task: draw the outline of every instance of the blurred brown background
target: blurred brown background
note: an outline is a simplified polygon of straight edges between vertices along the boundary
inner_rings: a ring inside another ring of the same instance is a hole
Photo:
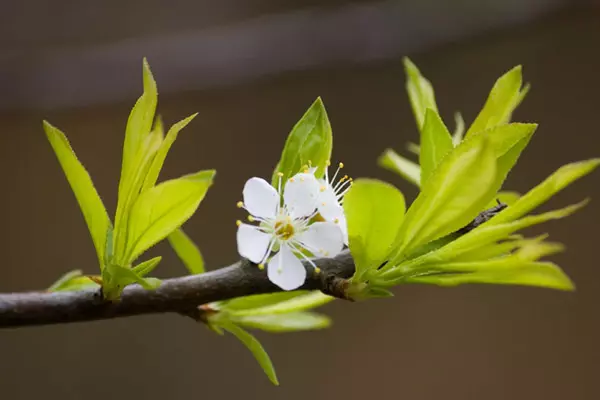
[[[346,162],[350,175],[379,177],[396,183],[411,200],[416,192],[408,183],[376,166],[375,159],[388,145],[400,150],[417,135],[404,90],[401,56],[409,54],[435,86],[439,106],[448,123],[458,109],[472,122],[495,78],[518,63],[534,88],[514,118],[542,123],[538,133],[506,185],[523,193],[563,163],[600,155],[599,107],[600,77],[600,10],[572,1],[517,0],[507,1],[407,1],[387,2],[311,1],[79,2],[4,1],[0,18],[0,164],[2,226],[0,292],[45,288],[64,271],[78,267],[89,273],[96,271],[94,250],[74,198],[40,127],[44,118],[63,129],[90,172],[109,209],[114,212],[124,126],[131,106],[141,91],[141,57],[147,55],[160,88],[159,110],[169,124],[197,111],[201,114],[181,135],[168,158],[162,179],[204,168],[217,168],[217,181],[197,213],[184,227],[201,246],[209,267],[216,268],[236,260],[234,220],[241,215],[234,205],[248,176],[269,176],[289,129],[318,95],[323,96],[335,134],[334,158]],[[568,253],[553,257],[578,284],[575,294],[520,287],[467,286],[449,289],[424,286],[400,287],[394,299],[351,304],[338,301],[324,308],[334,319],[334,327],[326,331],[283,335],[257,334],[273,358],[282,386],[272,387],[246,349],[232,337],[219,337],[190,320],[172,314],[90,323],[0,331],[0,399],[190,399],[194,398],[327,399],[401,398],[406,399],[598,399],[600,363],[600,272],[597,261],[600,179],[597,172],[558,196],[548,207],[559,207],[592,195],[595,201],[578,215],[540,228],[568,245]],[[166,244],[152,251],[166,256],[157,273],[163,278],[185,272]]]

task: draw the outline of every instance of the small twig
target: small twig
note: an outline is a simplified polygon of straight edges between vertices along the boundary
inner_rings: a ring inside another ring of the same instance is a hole
[[[35,292],[0,294],[0,328],[4,328],[87,321],[115,318],[144,314],[173,312],[190,316],[190,310],[196,310],[199,305],[248,295],[278,292],[280,289],[269,281],[266,273],[247,260],[243,260],[232,265],[203,274],[168,279],[164,280],[158,290],[148,291],[136,285],[126,287],[119,302],[111,302],[103,300],[98,289],[93,289],[69,292]],[[307,282],[299,289],[321,290],[328,294],[342,298],[346,297],[342,289],[346,279],[352,276],[355,269],[353,260],[348,251],[344,251],[334,258],[326,258],[314,260],[321,270],[321,274],[313,274],[313,268],[307,263],[303,263],[307,269]]]

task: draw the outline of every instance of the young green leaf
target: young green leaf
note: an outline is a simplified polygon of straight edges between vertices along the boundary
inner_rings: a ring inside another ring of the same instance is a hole
[[[317,168],[315,174],[318,179],[323,176],[327,162],[331,156],[333,138],[330,123],[323,103],[320,97],[316,100],[292,129],[287,139],[279,162],[273,174],[272,183],[276,188],[280,179],[277,173],[282,173],[281,181],[286,182],[292,176],[299,172],[302,167],[311,163],[312,166]]]
[[[238,317],[247,316],[270,315],[298,312],[313,309],[330,302],[335,298],[326,295],[319,291],[309,292],[301,291],[299,295],[295,295],[288,292],[279,293],[268,295],[257,295],[233,300],[223,305],[223,309],[227,311],[230,315]]]
[[[452,136],[453,145],[456,146],[460,143],[463,139],[465,128],[465,122],[463,117],[461,113],[457,111],[454,115],[455,123],[455,128],[454,132]]]
[[[501,191],[496,193],[493,199],[486,205],[485,209],[489,209],[494,207],[498,205],[498,201],[509,206],[514,204],[520,197],[519,193],[512,191]]]
[[[145,278],[139,275],[130,268],[123,267],[109,263],[106,268],[102,271],[102,291],[105,299],[111,301],[115,301],[119,299],[122,292],[125,287],[136,282],[138,284],[147,290],[154,290],[160,286],[160,280],[153,278]]]
[[[103,268],[105,264],[105,259],[104,255],[107,233],[112,228],[110,219],[102,201],[98,194],[88,173],[77,158],[66,137],[62,132],[44,120],[43,126],[48,139],[56,155],[77,200],[91,235],[98,257],[100,268]]]
[[[391,149],[387,149],[378,159],[378,165],[398,174],[411,183],[419,187],[421,180],[421,170],[419,165],[401,156]]]
[[[426,182],[445,156],[454,148],[451,135],[438,113],[434,110],[428,108],[425,113],[425,117],[421,135],[421,149],[419,158],[421,170],[421,187]]]
[[[235,323],[242,325],[249,328],[259,329],[264,331],[276,333],[299,331],[324,329],[331,325],[331,321],[327,316],[312,312],[291,312],[293,313],[262,315],[256,315],[234,318]]]
[[[141,194],[132,207],[129,219],[125,264],[128,264],[135,259],[146,250],[165,238],[189,219],[196,210],[211,184],[215,173],[213,170],[208,170],[164,182]]]
[[[249,349],[267,376],[274,385],[279,385],[279,383],[272,363],[268,355],[258,340],[252,335],[240,327],[229,321],[223,321],[219,323],[220,327],[221,327],[235,336]]]
[[[197,115],[197,112],[189,117],[173,125],[169,130],[165,138],[161,143],[160,147],[156,153],[155,157],[153,159],[142,187],[142,191],[148,190],[156,184],[158,178],[169,150],[176,139],[180,131],[188,125]]]
[[[93,287],[98,287],[98,284],[96,283],[87,276],[83,276],[81,270],[73,270],[66,273],[47,289],[48,292],[65,291],[75,291],[87,289]]]
[[[204,265],[204,260],[199,249],[193,241],[184,232],[181,228],[175,230],[167,237],[170,245],[191,274],[201,274],[205,272]]]
[[[145,276],[154,270],[159,263],[162,259],[162,258],[163,257],[159,256],[143,262],[132,268],[133,271],[141,277]]]
[[[423,187],[420,194],[409,209],[400,230],[399,247],[393,261],[398,261],[404,254],[421,245],[444,236],[457,230],[464,226],[474,219],[487,203],[495,191],[493,186],[496,179],[496,155],[488,139],[484,136],[479,136],[464,142],[446,157]]]
[[[401,192],[389,184],[374,179],[359,179],[354,181],[352,187],[345,196],[343,205],[348,227],[349,245],[356,267],[356,272],[353,281],[360,282],[366,271],[373,268],[378,268],[387,258],[394,247],[405,212],[405,200]]]
[[[501,77],[495,83],[483,108],[467,131],[466,136],[468,137],[471,133],[476,133],[495,126],[504,124],[508,122],[512,113],[524,96],[521,94],[522,76],[522,66],[516,66]]]
[[[520,198],[509,207],[498,214],[488,223],[492,224],[499,224],[511,221],[517,219],[531,211],[570,184],[580,178],[590,173],[600,165],[600,158],[587,160],[568,164],[561,167],[545,180]]]
[[[425,113],[428,108],[438,112],[433,88],[430,82],[422,76],[419,70],[413,62],[410,59],[405,57],[403,60],[407,80],[406,87],[413,112],[419,130],[422,129],[425,119]]]

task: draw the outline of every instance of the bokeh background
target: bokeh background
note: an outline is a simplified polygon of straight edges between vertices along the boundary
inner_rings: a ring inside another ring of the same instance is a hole
[[[323,97],[334,129],[334,158],[346,162],[350,175],[379,177],[395,183],[411,200],[417,192],[408,183],[376,166],[375,159],[387,146],[402,151],[406,142],[418,137],[405,93],[401,57],[409,54],[434,85],[442,114],[450,124],[454,111],[462,111],[468,123],[475,117],[496,77],[520,63],[533,89],[515,116],[516,120],[540,122],[541,127],[506,185],[523,193],[563,163],[600,155],[599,111],[600,75],[600,11],[593,3],[555,0],[411,0],[382,2],[241,0],[205,1],[3,1],[0,13],[0,129],[1,234],[0,292],[45,288],[64,271],[78,267],[92,274],[97,268],[93,246],[74,198],[40,127],[45,118],[65,131],[90,172],[111,213],[114,209],[126,115],[141,91],[141,58],[147,55],[160,89],[159,111],[168,125],[198,110],[199,116],[181,135],[168,157],[163,179],[204,168],[217,168],[217,182],[185,229],[200,244],[210,269],[236,261],[234,220],[241,216],[235,206],[246,178],[270,174],[289,130],[317,96]],[[17,399],[343,399],[598,399],[600,363],[600,269],[597,257],[600,189],[598,172],[558,196],[545,208],[562,206],[592,195],[596,201],[577,215],[531,232],[549,231],[553,239],[567,243],[568,252],[553,257],[578,284],[575,294],[520,287],[466,286],[455,288],[412,286],[398,288],[394,299],[352,304],[339,301],[325,307],[335,325],[326,331],[279,335],[257,334],[273,358],[282,386],[273,388],[246,349],[232,337],[219,337],[193,321],[172,314],[87,323],[0,331],[0,399]],[[151,252],[166,256],[157,273],[163,278],[186,273],[167,245],[161,244]]]

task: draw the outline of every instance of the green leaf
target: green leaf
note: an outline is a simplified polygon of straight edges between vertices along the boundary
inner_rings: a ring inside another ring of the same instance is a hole
[[[279,385],[279,383],[272,363],[268,355],[258,340],[252,335],[238,326],[228,321],[219,322],[221,327],[235,336],[249,349],[267,376],[274,385]]]
[[[509,207],[504,210],[494,217],[489,223],[492,224],[499,224],[515,220],[528,213],[573,182],[582,177],[590,173],[600,165],[600,158],[577,162],[562,166],[549,177],[520,198]]]
[[[162,259],[162,258],[163,257],[159,256],[143,262],[132,268],[133,271],[140,276],[143,277],[153,271]]]
[[[155,185],[167,155],[172,145],[177,138],[179,132],[189,124],[197,115],[197,112],[189,117],[173,125],[169,130],[165,138],[161,143],[160,147],[152,161],[149,170],[142,187],[142,191],[148,190]]]
[[[66,137],[61,131],[44,121],[43,126],[48,139],[56,155],[66,177],[77,200],[91,235],[98,257],[100,268],[104,268],[105,262],[104,255],[107,233],[112,228],[110,219],[102,201],[98,194],[88,173],[77,158]]]
[[[419,154],[420,156],[420,145],[416,144],[417,143],[408,142],[406,146],[406,149],[410,152],[418,156]]]
[[[102,272],[102,279],[103,283],[102,287],[104,298],[110,301],[115,301],[119,299],[122,292],[125,287],[131,284],[136,283],[147,290],[154,290],[160,286],[160,280],[153,278],[145,278],[139,275],[131,269],[112,264],[109,264]]]
[[[93,281],[87,276],[83,276],[81,270],[73,270],[66,273],[47,289],[48,292],[67,291],[77,291],[82,290],[93,287],[98,287],[98,284]]]
[[[313,309],[330,302],[335,299],[333,297],[326,295],[319,291],[307,292],[302,291],[300,295],[294,295],[285,292],[287,296],[281,294],[261,295],[249,296],[240,299],[235,304],[232,300],[223,307],[230,315],[238,317],[247,316],[271,315],[298,312]],[[245,298],[246,302],[242,303]]]
[[[465,128],[465,122],[463,117],[461,113],[457,111],[454,115],[455,123],[455,130],[452,136],[453,145],[456,146],[463,140]]]
[[[421,130],[425,120],[425,113],[428,108],[438,112],[433,87],[429,81],[421,75],[420,71],[410,59],[405,57],[403,60],[407,79],[406,88],[418,128]]]
[[[429,108],[425,111],[425,118],[421,136],[421,149],[419,158],[421,170],[421,187],[426,182],[445,156],[454,148],[451,135],[437,112]]]
[[[256,315],[240,317],[234,319],[235,322],[249,328],[259,329],[264,331],[276,333],[287,332],[310,330],[315,330],[327,328],[331,325],[331,321],[327,316],[312,312],[291,312],[293,313],[262,315]]]
[[[317,169],[314,175],[318,178],[323,176],[327,163],[330,159],[331,155],[333,138],[330,123],[323,103],[320,96],[311,106],[293,128],[290,133],[287,139],[279,162],[273,174],[272,181],[273,186],[277,187],[280,179],[278,173],[284,174],[281,178],[282,182],[286,182],[292,176],[299,172],[303,166],[310,164]]]
[[[519,193],[512,191],[502,191],[497,193],[494,197],[488,204],[484,209],[489,209],[498,205],[497,201],[498,201],[509,206],[514,204],[520,197]]]
[[[466,133],[467,138],[470,134],[479,132],[508,122],[514,110],[518,105],[524,96],[521,95],[522,75],[522,66],[516,66],[498,79],[494,85],[484,106]]]
[[[496,179],[496,157],[489,141],[485,136],[479,136],[464,142],[446,157],[431,177],[423,187],[420,194],[408,210],[400,231],[399,241],[400,245],[393,260],[397,262],[403,254],[425,243],[440,238],[461,228],[474,219],[487,203],[495,191],[493,186]]]
[[[353,281],[360,282],[365,272],[373,268],[378,268],[387,258],[394,247],[405,212],[405,202],[403,194],[392,186],[381,181],[370,179],[359,179],[354,181],[352,187],[345,196],[343,205],[348,227],[349,247],[355,263],[356,271]]]
[[[290,300],[296,297],[302,296],[311,293],[322,293],[320,292],[313,292],[302,290],[296,291],[288,291],[266,294],[253,295],[240,297],[218,303],[220,308],[223,308],[234,313],[245,310],[265,307]]]
[[[128,264],[135,259],[146,250],[165,238],[191,217],[196,210],[211,184],[215,173],[213,170],[208,170],[164,182],[141,194],[132,207],[129,219],[125,264]]]
[[[186,235],[182,229],[176,229],[167,237],[171,246],[191,274],[201,274],[205,272],[203,257],[199,249],[191,239]]]
[[[455,273],[415,277],[410,279],[409,282],[414,283],[425,283],[434,284],[442,286],[454,286],[460,284],[473,283],[496,284],[518,285],[533,286],[569,291],[574,290],[574,284],[564,272],[555,264],[548,262],[525,262],[512,265],[512,268],[507,268],[500,270],[483,270],[471,273]]]
[[[411,183],[419,187],[421,179],[421,170],[419,165],[401,156],[391,149],[387,149],[378,159],[378,165],[398,174]]]

